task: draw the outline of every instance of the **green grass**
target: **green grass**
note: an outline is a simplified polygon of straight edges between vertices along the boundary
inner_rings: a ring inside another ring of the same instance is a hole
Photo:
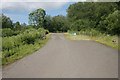
[[[50,37],[50,34],[48,34],[47,36],[46,34],[46,39],[43,40],[39,39],[35,41],[35,44],[28,44],[22,45],[18,48],[13,48],[15,49],[11,50],[12,51],[10,52],[15,51],[17,52],[13,55],[9,57],[5,58],[2,59],[2,65],[4,65],[4,66],[14,62],[17,60],[18,60],[24,57],[33,53],[41,48],[46,44]],[[3,55],[6,54],[7,52],[8,51],[2,53]],[[5,54],[3,54],[3,53],[4,53]]]
[[[118,43],[118,37],[116,36],[105,35],[93,36],[83,35],[81,34],[77,35],[73,35],[69,33],[65,33],[66,38],[70,40],[91,40],[104,44],[104,45],[109,46],[115,49],[119,49],[120,50],[120,48],[117,46],[119,46]]]

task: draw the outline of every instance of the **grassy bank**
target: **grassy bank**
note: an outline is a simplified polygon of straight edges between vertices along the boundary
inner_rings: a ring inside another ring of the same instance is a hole
[[[107,46],[109,46],[115,49],[118,49],[118,47],[120,51],[120,48],[118,46],[118,37],[117,36],[113,36],[102,34],[101,34],[97,36],[86,35],[82,34],[74,35],[70,33],[65,33],[66,38],[72,40],[93,40],[97,42],[101,43]]]
[[[28,55],[29,55],[43,47],[48,41],[50,37],[50,34],[48,34],[47,36],[46,34],[46,39],[43,40],[39,39],[35,41],[34,46],[33,44],[29,44],[23,45],[18,48],[14,48],[13,50],[18,50],[15,52],[17,53],[12,56],[5,58],[3,58],[2,63],[2,65],[7,65],[16,61],[17,60],[22,58]],[[11,51],[12,51],[12,50],[11,49]],[[4,51],[4,53],[5,53],[5,52]]]
[[[50,35],[45,29],[41,28],[38,29],[30,28],[28,29],[27,29],[21,33],[20,33],[16,35],[2,37],[2,53],[1,51],[2,57],[2,65],[6,65],[14,62],[17,60],[22,58],[34,52],[39,49],[46,44],[49,39]]]

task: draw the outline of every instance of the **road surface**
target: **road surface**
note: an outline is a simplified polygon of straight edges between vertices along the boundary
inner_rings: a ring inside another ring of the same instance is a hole
[[[117,78],[118,76],[118,51],[111,48],[98,43],[93,41],[82,40],[78,41],[72,41],[65,39],[63,34],[61,33],[55,33],[51,35],[51,38],[45,46],[36,52],[14,63],[10,65],[3,68],[3,78]]]

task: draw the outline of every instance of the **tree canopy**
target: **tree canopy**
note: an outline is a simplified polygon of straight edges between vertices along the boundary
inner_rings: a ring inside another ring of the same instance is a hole
[[[68,7],[67,11],[67,15],[68,19],[72,24],[71,25],[71,29],[74,29],[72,30],[77,29],[75,30],[79,31],[83,29],[86,29],[93,28],[105,33],[114,34],[119,34],[120,30],[119,31],[120,27],[117,25],[119,25],[118,18],[119,18],[119,14],[117,13],[119,13],[118,6],[119,8],[119,3],[107,2],[108,3],[104,2],[105,3],[101,2],[98,3],[94,2],[88,2],[90,3],[84,2],[79,2],[77,3],[72,4]]]
[[[29,14],[29,24],[33,25],[39,27],[37,26],[42,27],[44,23],[44,19],[46,14],[45,10],[41,8],[38,9],[34,11]]]
[[[13,24],[11,19],[8,17],[2,14],[2,28],[13,28]]]

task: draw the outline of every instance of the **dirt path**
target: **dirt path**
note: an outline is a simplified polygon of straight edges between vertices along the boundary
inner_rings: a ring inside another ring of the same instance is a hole
[[[92,41],[83,41],[85,40],[77,41],[70,41],[65,39],[63,34],[52,34],[51,38],[47,44],[41,49],[33,54],[26,57],[8,66],[3,69],[3,78],[117,78],[118,76],[118,51],[103,45]]]

